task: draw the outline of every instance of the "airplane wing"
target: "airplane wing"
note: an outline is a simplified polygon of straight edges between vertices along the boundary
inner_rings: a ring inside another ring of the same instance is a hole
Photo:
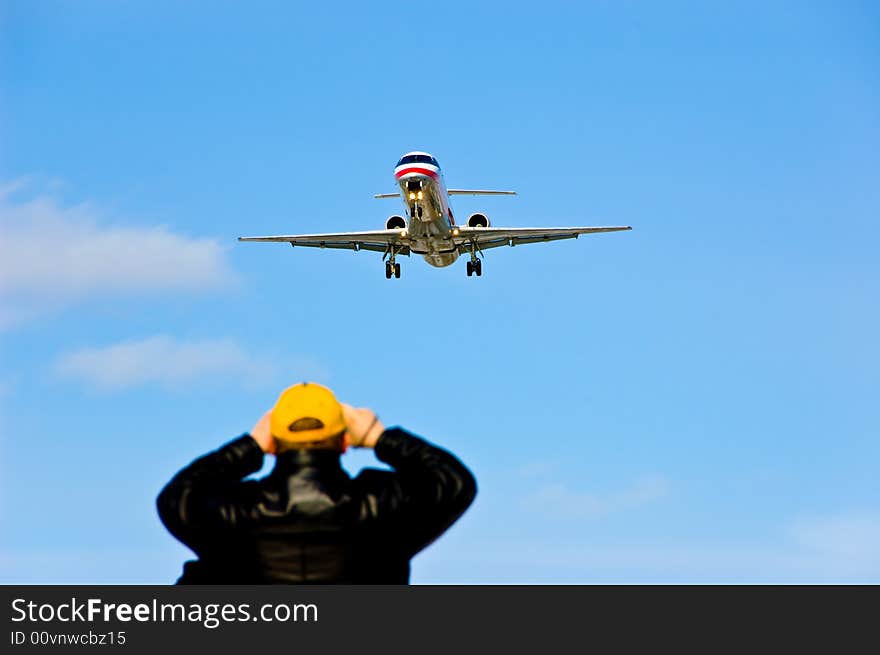
[[[336,249],[365,250],[386,253],[392,245],[398,254],[409,256],[409,247],[405,230],[395,229],[385,230],[342,233],[240,237],[238,241],[249,242],[285,242],[295,246]]]
[[[480,250],[504,246],[511,246],[575,238],[582,234],[588,234],[631,230],[631,226],[617,226],[613,227],[582,227],[548,228],[457,227],[458,234],[453,237],[458,248],[463,253],[468,253],[474,245]]]
[[[575,238],[582,234],[587,234],[630,230],[631,226],[598,227],[537,228],[456,227],[452,237],[455,246],[461,253],[468,253],[475,246],[479,251],[502,246],[511,246]],[[364,250],[386,253],[393,246],[397,254],[410,256],[409,238],[406,230],[394,229],[358,232],[317,234],[238,237],[239,242],[285,242],[295,246],[335,249]]]

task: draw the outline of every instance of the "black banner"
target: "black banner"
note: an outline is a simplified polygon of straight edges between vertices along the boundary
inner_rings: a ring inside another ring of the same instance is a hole
[[[0,652],[15,653],[51,649],[124,653],[189,652],[255,654],[255,650],[326,652],[357,648],[367,653],[472,652],[478,648],[585,650],[600,643],[613,648],[695,645],[713,649],[722,644],[757,647],[825,644],[837,650],[845,643],[869,646],[880,595],[877,587],[683,587],[547,586],[325,587],[8,586],[0,587],[6,628]]]

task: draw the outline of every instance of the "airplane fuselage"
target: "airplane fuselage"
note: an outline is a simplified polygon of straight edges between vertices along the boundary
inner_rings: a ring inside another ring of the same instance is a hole
[[[454,217],[449,205],[447,189],[440,169],[433,158],[426,153],[410,153],[404,157],[395,169],[394,174],[399,186],[408,219],[408,235],[411,240],[410,251],[414,254],[420,254],[431,266],[444,267],[453,264],[459,256],[459,252],[453,240],[456,229]]]

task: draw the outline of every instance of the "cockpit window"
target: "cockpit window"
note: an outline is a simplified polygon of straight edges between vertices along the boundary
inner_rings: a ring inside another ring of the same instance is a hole
[[[416,155],[407,155],[401,158],[397,165],[398,166],[406,164],[411,164],[424,163],[439,167],[436,159],[428,155],[414,154]]]

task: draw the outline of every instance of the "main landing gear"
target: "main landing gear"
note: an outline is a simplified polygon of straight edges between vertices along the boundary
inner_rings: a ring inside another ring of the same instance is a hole
[[[470,259],[467,263],[467,276],[470,277],[475,273],[478,277],[482,275],[482,262],[478,254],[477,254],[479,250],[480,255],[483,255],[475,241],[471,243],[470,255]]]
[[[386,279],[391,279],[393,277],[399,279],[401,275],[401,268],[399,263],[396,263],[396,254],[394,246],[390,246],[388,251],[386,253],[388,260],[385,265],[385,275]]]

